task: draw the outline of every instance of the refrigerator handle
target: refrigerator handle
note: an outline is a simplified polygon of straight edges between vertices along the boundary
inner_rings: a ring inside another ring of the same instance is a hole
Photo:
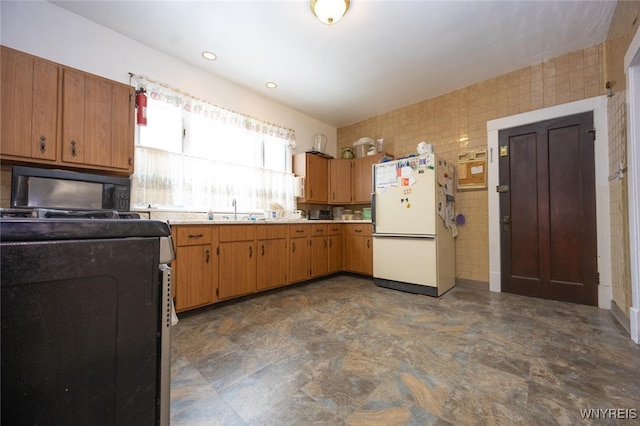
[[[374,232],[375,232],[376,214],[376,193],[372,191],[371,196],[371,218]]]

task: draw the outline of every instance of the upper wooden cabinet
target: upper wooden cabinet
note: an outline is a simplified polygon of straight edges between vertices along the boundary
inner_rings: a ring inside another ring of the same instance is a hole
[[[58,158],[58,139],[59,135],[58,118],[58,106],[59,66],[53,63],[1,46],[0,50],[1,76],[1,98],[0,102],[1,114],[1,151],[3,158],[31,159],[43,162],[55,162]]]
[[[2,46],[2,114],[2,145],[1,152],[3,160],[24,163],[44,163],[71,168],[104,170],[128,176],[133,173],[134,131],[134,88],[130,86],[57,64]]]
[[[328,191],[329,165],[329,159],[323,156],[307,153],[295,154],[293,160],[293,171],[295,175],[304,177],[304,197],[298,198],[298,202],[307,203],[321,203],[326,204],[329,200]]]
[[[367,203],[371,203],[372,183],[372,166],[380,161],[380,159],[386,154],[377,154],[374,155],[363,157],[353,160],[352,189],[352,202],[356,204]]]
[[[329,182],[329,203],[336,204],[344,204],[351,203],[352,199],[352,184],[351,186],[353,161],[352,160],[332,159],[329,162],[330,175]]]

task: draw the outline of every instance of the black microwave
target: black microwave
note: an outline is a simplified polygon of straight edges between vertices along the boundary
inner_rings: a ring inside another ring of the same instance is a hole
[[[84,209],[91,210],[106,209],[120,211],[129,211],[131,190],[129,178],[83,173],[64,170],[14,166],[12,172],[11,207],[16,208]]]

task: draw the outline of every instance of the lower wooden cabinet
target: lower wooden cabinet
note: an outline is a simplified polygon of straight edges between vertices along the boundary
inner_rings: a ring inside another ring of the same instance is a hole
[[[290,282],[293,283],[310,279],[311,275],[311,250],[309,236],[312,225],[303,224],[298,225],[290,225],[289,232],[289,242]]]
[[[176,258],[172,264],[175,302],[175,308],[178,312],[210,304],[217,301],[217,260],[214,248],[217,244],[217,229],[207,226],[179,226],[173,228],[172,233],[174,238]]]
[[[256,281],[256,261],[258,253],[256,249],[256,225],[224,225],[219,228],[219,298],[222,300],[252,293],[257,290]]]
[[[262,225],[257,228],[257,247],[258,251],[257,260],[257,291],[282,286],[288,283],[288,270],[289,266],[288,245],[288,225]]]
[[[373,275],[373,255],[372,232],[372,224],[344,224],[345,239],[344,262],[346,271],[369,275]]]
[[[172,264],[174,270],[173,281],[176,312],[183,311],[242,296],[343,271],[372,275],[373,269],[371,225],[366,223],[351,224],[333,223],[301,223],[285,224],[177,225],[172,226],[177,258]]]
[[[328,267],[327,272],[330,274],[342,271],[344,269],[343,254],[343,226],[340,224],[330,224],[328,227],[328,234],[327,238],[328,242]]]
[[[311,265],[310,274],[312,278],[323,276],[328,274],[328,248],[327,225],[325,224],[311,225],[311,236],[310,240],[311,252]]]

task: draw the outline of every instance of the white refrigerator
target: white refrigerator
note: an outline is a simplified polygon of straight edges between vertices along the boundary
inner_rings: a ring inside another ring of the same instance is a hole
[[[372,219],[374,227],[373,240],[373,273],[375,285],[415,293],[439,297],[455,285],[455,258],[454,237],[457,233],[454,215],[454,192],[453,187],[455,168],[433,154],[428,154],[373,165]]]

